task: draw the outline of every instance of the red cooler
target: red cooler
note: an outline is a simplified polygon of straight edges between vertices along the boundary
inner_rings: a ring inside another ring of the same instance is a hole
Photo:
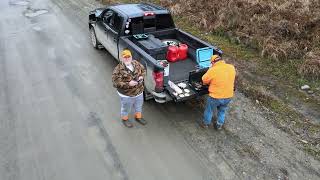
[[[187,44],[180,44],[179,47],[179,60],[185,60],[187,58],[188,48]]]
[[[171,46],[171,44],[168,48],[166,59],[170,62],[176,62],[178,60],[179,56],[179,48],[176,46]]]

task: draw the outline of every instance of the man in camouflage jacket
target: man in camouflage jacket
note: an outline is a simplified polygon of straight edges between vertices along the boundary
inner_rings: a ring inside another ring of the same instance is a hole
[[[129,115],[131,108],[134,108],[136,121],[144,125],[147,123],[142,117],[143,96],[144,86],[143,80],[146,73],[145,69],[143,65],[137,61],[132,59],[132,53],[128,50],[124,50],[121,55],[121,61],[115,68],[112,75],[113,86],[116,88],[120,97],[121,105],[121,117],[123,124],[127,127],[133,127],[133,124],[129,120]]]

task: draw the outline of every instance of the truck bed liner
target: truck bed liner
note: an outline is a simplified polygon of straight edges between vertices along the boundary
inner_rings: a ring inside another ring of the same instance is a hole
[[[179,61],[172,63],[170,63],[169,75],[169,79],[173,82],[184,81],[184,80],[188,80],[189,74],[189,72],[195,70],[197,65],[197,63],[191,59],[189,58],[187,58],[187,59]]]

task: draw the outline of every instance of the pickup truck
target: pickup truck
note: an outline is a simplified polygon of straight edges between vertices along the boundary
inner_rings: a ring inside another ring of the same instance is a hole
[[[200,68],[197,54],[198,50],[204,49],[208,48],[212,50],[212,54],[217,54],[222,55],[222,51],[216,47],[195,37],[188,33],[176,28],[169,10],[165,8],[149,3],[138,3],[136,4],[118,4],[96,9],[89,12],[89,28],[92,45],[97,49],[105,48],[116,60],[120,60],[119,54],[125,49],[129,49],[133,55],[133,59],[137,60],[145,66],[147,72],[144,81],[145,88],[144,95],[145,100],[153,99],[159,103],[163,103],[173,100],[177,102],[203,95],[208,93],[208,87],[201,84],[201,77],[208,69],[208,67]],[[181,44],[187,45],[187,57],[183,60],[172,62],[167,61],[169,47]]]

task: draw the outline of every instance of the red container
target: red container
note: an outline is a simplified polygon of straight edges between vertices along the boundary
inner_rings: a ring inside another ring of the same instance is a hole
[[[187,58],[188,46],[187,44],[180,44],[179,47],[179,59],[181,60],[185,60]]]
[[[169,46],[168,49],[166,59],[170,62],[176,62],[178,60],[179,56],[179,48],[176,46]]]

